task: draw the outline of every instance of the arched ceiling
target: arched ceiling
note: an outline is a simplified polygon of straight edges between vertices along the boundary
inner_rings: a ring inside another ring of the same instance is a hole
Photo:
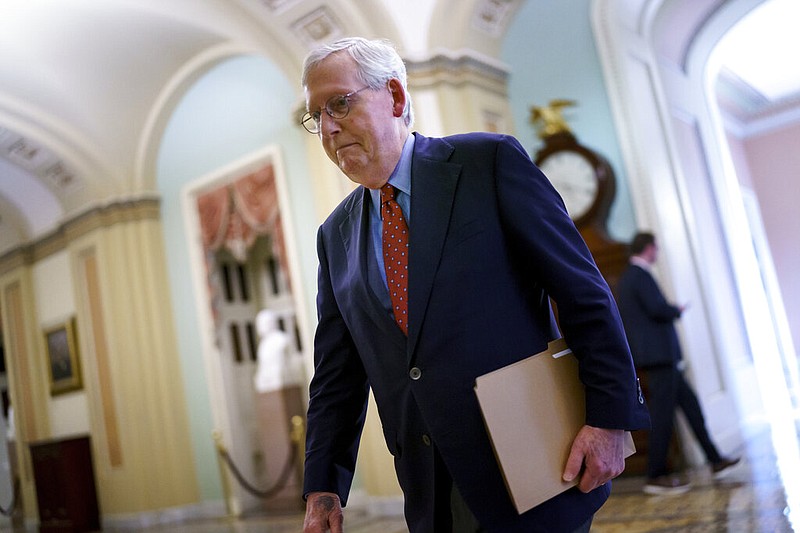
[[[270,59],[290,79],[298,79],[303,57],[311,47],[344,35],[382,36],[391,39],[408,59],[423,60],[441,51],[452,54],[468,50],[473,54],[497,59],[507,25],[524,0],[227,0],[3,0],[0,4],[0,254],[54,230],[67,218],[92,207],[119,200],[156,195],[153,164],[163,126],[177,101],[192,82],[219,61],[238,54],[256,54]],[[663,3],[698,10],[694,1],[663,0]],[[721,0],[703,0],[697,4],[715,7]]]
[[[152,108],[170,81],[184,66],[211,50],[222,48],[241,51],[275,44],[268,41],[269,34],[241,4],[221,1],[160,0],[9,0],[0,6],[0,154],[2,159],[0,195],[19,210],[16,217],[0,212],[2,227],[5,233],[14,218],[23,222],[15,231],[26,241],[57,227],[64,217],[91,206],[147,191],[137,190],[134,172],[141,138]]]
[[[726,115],[727,122],[740,130],[748,124],[767,123],[785,120],[785,116],[797,117],[800,106],[800,69],[789,67],[794,64],[800,36],[795,27],[800,20],[800,4],[795,0],[663,0],[654,12],[653,42],[661,63],[685,71],[694,51],[708,67],[709,50],[713,48],[715,56],[714,64],[719,66],[715,89],[718,102]]]
[[[63,220],[86,209],[114,201],[156,194],[147,160],[158,148],[159,129],[182,90],[216,62],[237,54],[259,54],[272,60],[291,79],[298,79],[303,57],[312,46],[345,35],[383,36],[393,40],[403,52],[412,55],[430,46],[428,35],[444,35],[449,32],[428,30],[438,3],[467,13],[478,11],[489,17],[496,6],[515,5],[523,0],[408,0],[403,4],[388,0],[40,0],[4,0],[0,5],[0,235],[0,253],[56,229]]]

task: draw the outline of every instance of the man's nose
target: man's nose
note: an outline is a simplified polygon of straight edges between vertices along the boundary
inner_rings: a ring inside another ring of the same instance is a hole
[[[320,116],[320,123],[319,125],[320,131],[323,136],[332,134],[338,132],[340,128],[338,120],[323,112]]]

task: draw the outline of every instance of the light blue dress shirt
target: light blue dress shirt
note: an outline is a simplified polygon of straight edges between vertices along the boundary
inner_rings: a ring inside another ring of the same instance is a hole
[[[372,246],[368,254],[368,277],[370,286],[385,306],[388,312],[391,313],[391,304],[388,292],[382,249],[382,222],[380,208],[380,189],[369,189],[371,199],[370,218],[370,232],[371,238],[367,244]],[[400,159],[388,181],[392,185],[397,189],[395,197],[410,228],[411,178],[411,167],[415,138],[413,134],[409,134],[404,144]]]

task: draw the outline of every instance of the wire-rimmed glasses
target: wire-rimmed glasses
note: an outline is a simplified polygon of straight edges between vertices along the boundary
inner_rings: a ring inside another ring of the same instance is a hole
[[[352,96],[370,87],[366,86],[359,89],[343,95],[335,95],[327,100],[324,107],[325,112],[332,118],[337,119],[343,119],[349,114],[350,108],[350,100]],[[302,126],[310,133],[316,135],[321,131],[321,111],[315,111],[313,112],[307,112],[302,116],[301,121]]]

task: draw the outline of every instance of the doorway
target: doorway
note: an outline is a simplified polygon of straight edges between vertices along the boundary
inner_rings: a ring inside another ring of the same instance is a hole
[[[287,487],[300,491],[299,468],[290,468],[301,459],[295,452],[286,417],[265,417],[263,411],[264,397],[256,387],[255,377],[264,364],[260,357],[258,317],[266,311],[274,317],[277,330],[287,339],[280,363],[274,360],[269,364],[283,364],[302,374],[305,346],[302,323],[302,300],[289,256],[287,203],[280,196],[281,165],[276,149],[268,150],[196,184],[186,194],[191,209],[192,231],[200,237],[195,242],[193,273],[202,278],[197,309],[207,326],[203,332],[214,423],[224,451],[220,465],[228,510],[236,515],[262,512],[275,502],[262,496],[264,492],[284,495],[275,489]],[[293,415],[304,413],[304,398],[293,394]],[[280,446],[265,445],[265,440],[277,438]],[[296,506],[300,499],[298,495],[290,499]],[[306,376],[298,376],[297,381],[306,383]],[[289,471],[286,477],[277,474]]]
[[[19,508],[20,503],[16,489],[18,483],[16,479],[16,442],[14,431],[13,411],[11,407],[6,366],[4,336],[2,327],[3,321],[0,315],[0,396],[2,409],[0,415],[0,523],[4,526],[21,526],[22,514]]]

